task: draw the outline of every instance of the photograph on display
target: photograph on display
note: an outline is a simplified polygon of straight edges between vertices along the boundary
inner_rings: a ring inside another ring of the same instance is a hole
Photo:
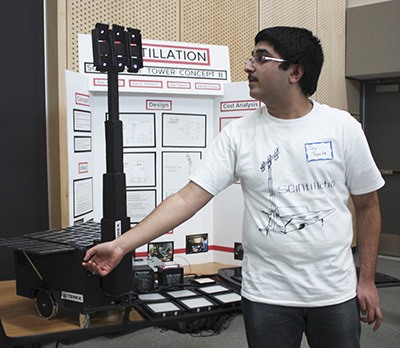
[[[156,152],[146,152],[138,153],[128,152],[124,152],[123,158],[124,164],[124,172],[126,176],[126,187],[156,187]]]
[[[148,257],[155,257],[159,259],[163,262],[166,262],[173,261],[174,255],[174,242],[172,241],[168,241],[164,242],[156,242],[148,243]]]
[[[73,123],[74,131],[77,132],[91,132],[92,130],[92,125],[91,112],[82,110],[74,109],[73,110]]]
[[[236,242],[234,244],[234,259],[237,260],[243,260],[243,252],[244,254],[242,243]]]
[[[84,215],[93,211],[93,179],[91,176],[90,178],[80,179],[73,181],[73,198],[74,218]]]
[[[126,192],[127,204],[127,214],[130,219],[131,224],[136,224],[140,222],[145,217],[156,207],[156,190],[129,190],[129,188]]]
[[[187,235],[186,238],[186,254],[200,253],[209,251],[208,250],[208,235],[206,232],[205,234]]]
[[[123,147],[156,147],[156,130],[155,113],[120,113],[120,119],[123,124]]]
[[[74,139],[74,151],[75,153],[84,152],[91,152],[92,148],[92,138],[89,136],[75,136]]]
[[[189,182],[188,178],[194,168],[198,163],[201,160],[202,154],[199,150],[199,152],[162,152],[162,199],[164,200],[170,196],[177,192],[182,188]]]
[[[207,118],[205,114],[190,114],[168,113],[162,113],[162,147],[206,147],[206,120]]]

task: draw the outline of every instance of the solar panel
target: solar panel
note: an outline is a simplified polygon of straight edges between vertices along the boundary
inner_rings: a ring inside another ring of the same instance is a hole
[[[0,246],[8,247],[15,250],[27,252],[35,254],[44,255],[71,252],[77,250],[83,250],[93,245],[94,241],[101,240],[101,225],[92,221],[79,224],[60,230],[48,230],[27,234],[21,237],[5,238],[0,239]]]

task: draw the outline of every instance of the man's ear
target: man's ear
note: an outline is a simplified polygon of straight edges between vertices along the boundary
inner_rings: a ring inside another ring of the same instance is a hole
[[[290,69],[289,82],[293,83],[297,83],[300,80],[304,73],[303,67],[301,65],[297,64],[293,64],[289,69]]]

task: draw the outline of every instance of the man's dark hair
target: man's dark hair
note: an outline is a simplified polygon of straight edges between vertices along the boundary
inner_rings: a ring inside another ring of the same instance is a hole
[[[278,26],[264,29],[257,34],[255,38],[255,44],[264,41],[272,45],[274,49],[283,59],[288,60],[280,66],[285,70],[289,69],[290,64],[298,64],[303,67],[304,73],[299,82],[299,85],[304,95],[308,97],[312,95],[316,90],[324,59],[322,48],[319,39],[313,35],[311,31],[303,28]]]

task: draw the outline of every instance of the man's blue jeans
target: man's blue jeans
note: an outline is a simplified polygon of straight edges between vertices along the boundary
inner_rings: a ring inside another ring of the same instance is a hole
[[[271,305],[260,303],[256,303],[243,298],[242,301],[242,308],[246,331],[247,340],[250,348],[299,348],[301,344],[303,334],[305,332],[310,348],[360,348],[360,340],[361,328],[358,302],[356,298],[340,304],[321,307],[290,307]]]

